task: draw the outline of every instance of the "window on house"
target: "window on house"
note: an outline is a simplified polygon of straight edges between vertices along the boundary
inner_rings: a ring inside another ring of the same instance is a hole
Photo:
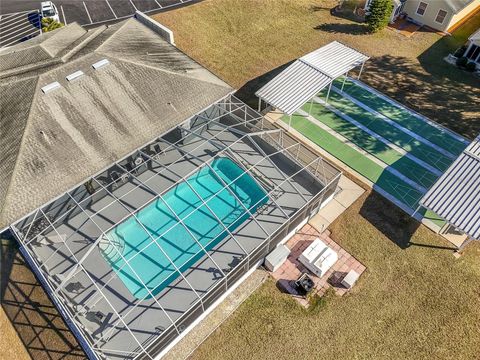
[[[435,21],[441,24],[443,23],[447,14],[447,12],[443,10],[439,10],[436,17]]]
[[[424,15],[428,4],[424,2],[420,2],[417,9],[416,13],[419,15],[423,16]]]

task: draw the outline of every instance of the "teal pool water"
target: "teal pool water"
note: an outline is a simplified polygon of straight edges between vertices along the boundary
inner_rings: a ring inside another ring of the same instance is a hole
[[[202,167],[185,181],[177,185],[162,196],[164,201],[157,199],[136,214],[137,218],[154,238],[158,238],[157,243],[180,270],[184,271],[205,255],[201,248],[173,214],[170,208],[177,214],[202,246],[208,251],[228,235],[217,219],[188,185],[189,183],[228,229],[232,232],[249,217],[242,205],[253,212],[268,201],[265,191],[231,159],[225,157],[214,160],[211,165],[215,172],[207,166]],[[132,216],[108,232],[106,236],[121,249],[123,259],[112,246],[102,247],[102,254],[128,289],[136,298],[140,299],[149,295],[135,274],[146,284],[153,295],[157,294],[179,276],[167,257],[153,241],[142,227]],[[223,186],[222,181],[229,185],[229,189],[241,200],[242,204]],[[125,263],[125,258],[134,270],[126,266],[122,268]]]

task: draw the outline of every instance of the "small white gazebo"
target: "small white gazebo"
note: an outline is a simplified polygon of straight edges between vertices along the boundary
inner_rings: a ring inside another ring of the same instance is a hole
[[[335,79],[344,75],[354,68],[360,66],[359,79],[363,70],[364,64],[370,57],[337,41],[334,41],[296,60],[272,80],[258,90],[255,94],[259,99],[259,111],[263,101],[290,116],[290,127],[292,113],[294,113],[323,89],[328,87],[328,92],[326,98],[327,103],[332,84]]]

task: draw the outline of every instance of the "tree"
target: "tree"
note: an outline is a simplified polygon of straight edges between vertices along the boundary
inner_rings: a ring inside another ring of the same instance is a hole
[[[392,0],[372,0],[370,4],[366,18],[367,26],[370,32],[374,33],[379,31],[383,29],[388,25],[393,9],[393,5]]]
[[[41,23],[42,28],[42,32],[47,32],[52,31],[56,29],[64,26],[64,24],[56,21],[51,18],[42,18]]]

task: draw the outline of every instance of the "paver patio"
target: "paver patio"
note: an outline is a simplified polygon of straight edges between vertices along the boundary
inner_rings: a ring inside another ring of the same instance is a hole
[[[362,275],[366,267],[334,241],[330,237],[330,232],[327,230],[321,233],[308,223],[305,226],[287,241],[286,245],[291,251],[291,252],[284,264],[278,269],[270,274],[276,280],[278,285],[291,295],[304,307],[308,307],[309,303],[307,299],[299,294],[293,286],[294,281],[298,279],[301,274],[307,272],[316,285],[311,293],[323,296],[329,288],[333,288],[337,295],[342,296],[349,290],[341,285],[341,281],[347,274],[351,270],[355,270],[358,274]],[[317,277],[305,268],[298,260],[299,255],[317,238],[320,238],[323,242],[335,251],[338,255],[338,260],[326,274],[321,278]]]

